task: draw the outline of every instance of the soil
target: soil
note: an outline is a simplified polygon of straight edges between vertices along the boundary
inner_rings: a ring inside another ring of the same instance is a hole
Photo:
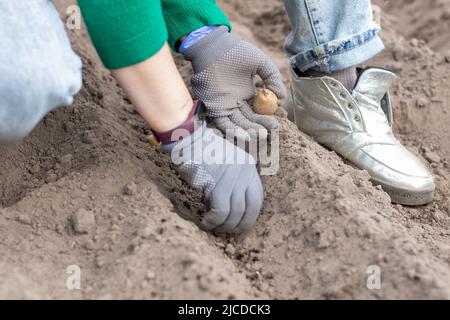
[[[411,150],[429,164],[437,183],[436,199],[432,204],[421,207],[405,207],[391,204],[388,195],[370,183],[368,174],[350,166],[334,153],[320,146],[282,116],[280,172],[276,175],[264,177],[266,199],[261,217],[256,228],[247,234],[236,237],[227,237],[201,232],[191,220],[204,210],[201,195],[182,182],[173,169],[167,156],[149,146],[145,138],[149,131],[108,71],[103,68],[84,29],[69,32],[74,48],[84,61],[84,86],[72,107],[60,109],[48,115],[29,137],[16,145],[0,146],[0,298],[150,299],[247,298],[291,299],[296,298],[341,299],[450,298],[450,202],[449,198],[450,118],[448,103],[450,60],[449,48],[450,1],[395,0],[374,2],[383,9],[382,24],[386,50],[368,64],[394,69],[400,78],[393,88],[396,136]],[[236,33],[259,46],[273,58],[289,84],[289,65],[282,50],[283,41],[290,28],[281,0],[223,0],[218,3],[232,19]],[[67,267],[78,265],[81,271],[81,290],[67,290]],[[381,274],[381,290],[370,290],[366,284],[374,265]],[[190,66],[177,55],[176,60],[185,79],[189,82]],[[71,1],[56,1],[62,14]]]

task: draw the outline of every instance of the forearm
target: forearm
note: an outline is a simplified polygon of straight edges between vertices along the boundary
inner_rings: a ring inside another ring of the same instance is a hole
[[[177,70],[166,42],[167,38],[167,33],[159,1],[147,0],[143,1],[109,0],[78,0],[92,40],[105,66],[109,68],[138,111],[154,131],[164,132],[172,129],[185,122],[193,105],[192,99],[182,79]]]
[[[193,101],[180,75],[172,58],[168,45],[165,45],[158,53],[141,63],[112,71],[113,74],[132,102],[138,111],[154,131],[163,132],[176,128],[186,120],[193,106]]]

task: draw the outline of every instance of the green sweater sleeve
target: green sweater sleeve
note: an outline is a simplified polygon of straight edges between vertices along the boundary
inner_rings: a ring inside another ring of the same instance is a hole
[[[162,0],[163,12],[167,27],[169,36],[169,44],[174,50],[176,42],[182,37],[206,25],[226,25],[231,29],[231,24],[225,15],[216,4],[216,0]]]
[[[110,69],[116,69],[136,64],[146,60],[158,52],[167,40],[173,49],[176,41],[183,36],[205,25],[227,25],[231,27],[228,20],[222,12],[215,4],[216,0],[86,0],[77,0],[79,4],[92,41],[105,66]]]
[[[159,51],[167,40],[168,35],[163,16],[161,4],[160,0],[132,0],[78,0],[79,5],[89,32],[92,41],[96,49],[105,66],[110,69],[116,69],[132,65],[144,61]]]

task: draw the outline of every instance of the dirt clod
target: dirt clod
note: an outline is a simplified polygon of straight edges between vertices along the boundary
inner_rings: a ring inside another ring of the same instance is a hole
[[[226,246],[225,251],[228,255],[232,256],[234,255],[236,251],[234,246],[230,243]]]
[[[124,195],[131,196],[135,195],[137,192],[137,185],[133,182],[131,182],[124,186],[123,191]]]
[[[81,137],[81,141],[86,144],[94,144],[96,137],[95,133],[91,131],[86,131],[82,133]]]
[[[431,163],[439,163],[441,162],[441,158],[440,157],[437,153],[431,151],[427,151],[424,155],[427,160]]]
[[[93,212],[88,210],[82,209],[81,209],[75,213],[72,217],[73,226],[75,231],[80,234],[85,234],[90,233],[95,230],[96,226],[95,216]]]

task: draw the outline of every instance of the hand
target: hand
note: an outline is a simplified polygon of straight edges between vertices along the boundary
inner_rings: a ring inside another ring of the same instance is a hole
[[[161,149],[171,154],[171,158],[178,171],[185,181],[195,188],[202,190],[210,206],[209,212],[203,217],[200,226],[204,230],[222,233],[241,233],[247,231],[255,225],[263,203],[263,187],[255,165],[255,160],[249,154],[217,135],[204,124],[191,135],[171,145],[163,145]]]
[[[281,101],[285,96],[285,89],[280,72],[271,60],[259,49],[253,45],[242,40],[229,33],[227,27],[221,26],[193,45],[185,54],[185,58],[193,63],[194,75],[192,79],[192,86],[195,97],[204,102],[207,112],[207,116],[211,118],[218,129],[225,133],[229,130],[233,130],[238,139],[246,140],[248,130],[260,133],[279,128],[278,122],[272,117],[257,114],[251,109],[256,90],[254,84],[254,79],[256,75],[260,76],[264,82],[266,88],[274,92]]]

